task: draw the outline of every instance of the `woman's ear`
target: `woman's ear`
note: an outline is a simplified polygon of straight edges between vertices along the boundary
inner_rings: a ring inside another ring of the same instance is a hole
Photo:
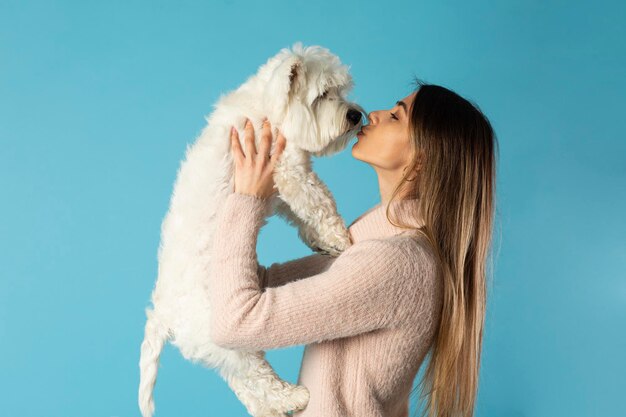
[[[293,55],[288,57],[276,67],[271,76],[269,81],[265,87],[263,94],[263,101],[265,106],[266,112],[269,116],[270,120],[282,120],[286,113],[289,102],[291,99],[305,83],[302,59],[298,55]]]

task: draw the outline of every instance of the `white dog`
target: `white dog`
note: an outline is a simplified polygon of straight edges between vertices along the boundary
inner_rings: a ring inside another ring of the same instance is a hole
[[[221,96],[196,142],[186,150],[186,160],[181,163],[167,215],[163,220],[158,257],[158,278],[152,296],[153,309],[146,309],[147,318],[144,341],[141,346],[139,404],[143,417],[150,417],[154,411],[152,393],[156,379],[159,356],[165,342],[169,340],[178,347],[185,358],[217,369],[252,415],[256,417],[284,417],[288,411],[305,408],[310,398],[306,387],[287,383],[279,378],[265,359],[265,353],[221,348],[211,342],[209,326],[211,310],[205,284],[211,261],[210,256],[216,217],[227,196],[234,191],[233,160],[230,150],[230,128],[232,124],[242,133],[245,117],[249,118],[255,127],[255,139],[259,142],[262,117],[269,118],[275,136],[279,128],[288,140],[276,167],[274,177],[278,192],[271,200],[270,209],[298,228],[299,237],[315,251],[337,256],[351,244],[345,223],[337,212],[335,201],[325,185],[312,170],[311,155],[320,156],[329,155],[342,150],[361,127],[364,110],[345,98],[354,85],[347,67],[326,49],[318,46],[303,47],[299,41],[290,50],[285,48],[259,68],[258,72],[236,90]]]

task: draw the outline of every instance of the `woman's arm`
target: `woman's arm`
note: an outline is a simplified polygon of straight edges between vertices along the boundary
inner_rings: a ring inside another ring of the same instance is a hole
[[[211,299],[211,333],[213,342],[224,347],[238,349],[265,350],[350,336],[395,325],[402,310],[403,301],[412,293],[405,284],[415,281],[405,279],[408,263],[405,254],[397,246],[385,240],[372,239],[354,244],[335,259],[328,269],[305,279],[293,280],[281,286],[262,288],[258,272],[256,245],[259,229],[266,223],[264,216],[269,200],[233,192],[227,199],[216,229],[214,251],[209,279],[209,292]]]
[[[327,270],[336,258],[329,255],[316,253],[311,255],[296,259],[280,263],[273,263],[268,267],[258,264],[258,272],[262,288],[269,287],[277,287],[293,281],[315,275]]]

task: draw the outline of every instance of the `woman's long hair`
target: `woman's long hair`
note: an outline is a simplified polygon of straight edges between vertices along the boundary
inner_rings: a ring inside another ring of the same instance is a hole
[[[437,417],[473,417],[477,392],[487,295],[487,267],[490,251],[495,208],[495,186],[497,139],[489,121],[476,105],[444,87],[428,84],[416,78],[416,95],[410,111],[409,128],[413,158],[391,196],[391,201],[402,191],[405,196],[415,195],[419,196],[419,210],[424,223],[417,231],[428,240],[438,258],[444,291],[441,318],[433,343],[429,351],[430,357],[423,379],[419,383],[421,398],[425,398],[425,408],[420,416]],[[386,214],[389,221],[398,226],[411,228],[389,219],[389,204]]]

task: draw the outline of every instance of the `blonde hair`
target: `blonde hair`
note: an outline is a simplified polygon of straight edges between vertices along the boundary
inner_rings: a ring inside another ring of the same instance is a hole
[[[490,123],[477,106],[447,88],[426,83],[416,78],[417,91],[410,110],[409,127],[413,157],[406,172],[392,194],[390,201],[402,191],[419,197],[419,211],[425,225],[415,230],[427,239],[438,258],[444,291],[441,318],[429,355],[428,366],[420,383],[421,398],[426,399],[422,417],[427,413],[428,417],[473,417],[477,392],[487,295],[487,263],[490,250],[495,208],[495,186],[497,139]],[[385,214],[392,224],[406,228],[411,226],[396,223],[389,218],[389,204]]]

